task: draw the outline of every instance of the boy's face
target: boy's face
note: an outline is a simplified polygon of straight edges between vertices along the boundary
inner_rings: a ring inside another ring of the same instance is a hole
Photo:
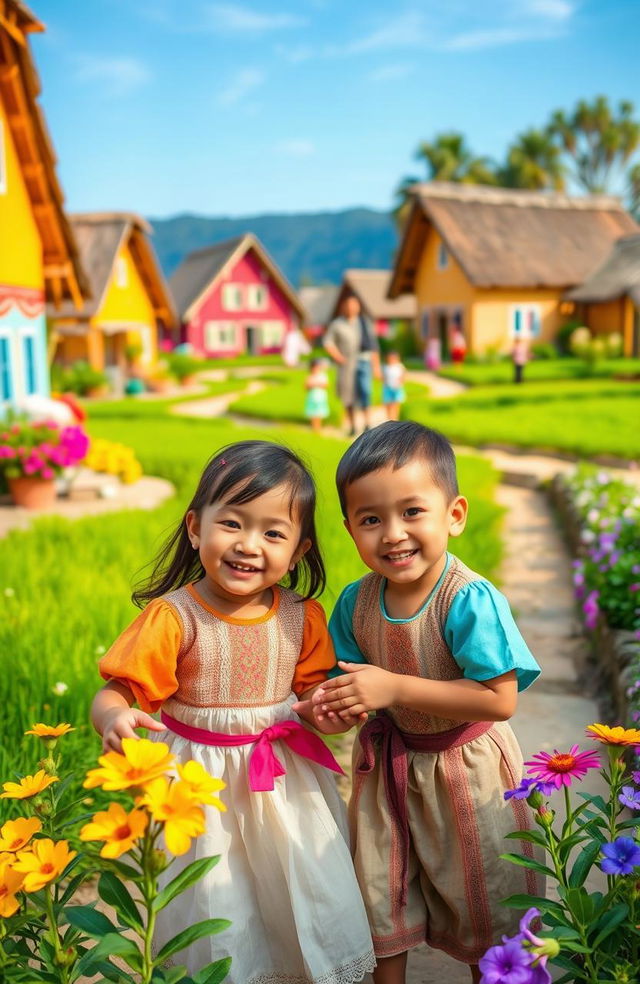
[[[368,567],[398,585],[415,586],[415,582],[424,581],[426,588],[430,586],[430,577],[446,551],[448,538],[462,533],[466,522],[467,502],[461,495],[449,502],[441,488],[434,483],[429,465],[421,459],[415,459],[398,469],[384,468],[366,475],[350,484],[346,491],[347,516],[345,523],[363,561]]]

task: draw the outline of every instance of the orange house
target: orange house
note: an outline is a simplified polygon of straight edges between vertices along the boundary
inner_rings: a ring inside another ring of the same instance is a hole
[[[567,299],[576,304],[576,316],[597,335],[617,332],[622,336],[624,355],[640,357],[640,235],[632,235],[618,240],[601,266],[581,285],[568,293]]]
[[[56,159],[39,102],[40,84],[29,46],[28,34],[45,30],[43,26],[21,1],[3,0],[0,4],[0,417],[8,407],[19,407],[32,395],[46,395],[49,391],[45,302],[58,307],[65,303],[71,311],[80,308],[89,289],[79,258],[76,242],[63,209],[63,197],[56,173]]]
[[[139,360],[143,367],[150,367],[157,359],[159,333],[172,334],[178,326],[173,301],[150,241],[151,226],[135,213],[80,213],[69,217],[77,240],[82,261],[90,280],[92,295],[79,312],[64,304],[60,310],[49,309],[49,316],[56,345],[55,360],[66,365],[77,360],[87,361],[96,369],[125,366],[129,347],[139,348]]]
[[[389,288],[391,299],[411,290],[417,298],[419,334],[423,343],[439,343],[442,359],[448,359],[453,331],[462,330],[470,353],[509,352],[515,337],[552,343],[559,327],[570,317],[574,307],[564,294],[583,281],[602,263],[617,239],[640,229],[615,198],[599,196],[572,198],[563,194],[533,192],[472,185],[434,182],[415,186],[413,205],[405,226]]]

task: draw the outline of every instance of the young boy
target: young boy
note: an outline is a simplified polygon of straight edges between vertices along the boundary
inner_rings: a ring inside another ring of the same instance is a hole
[[[503,934],[517,932],[518,913],[500,905],[500,900],[512,894],[544,895],[536,873],[499,859],[499,854],[519,847],[503,838],[510,830],[527,828],[529,809],[520,799],[504,800],[504,792],[519,785],[523,757],[507,721],[515,711],[518,692],[533,683],[540,671],[514,623],[507,601],[492,585],[447,552],[448,539],[464,532],[468,501],[459,494],[453,450],[445,437],[416,423],[392,421],[360,436],[343,457],[337,470],[337,486],[347,529],[370,573],[343,590],[329,623],[341,674],[323,685],[312,697],[317,718],[341,716],[350,721],[363,712],[378,712],[362,729],[354,753],[354,787],[350,807],[356,870],[369,916],[377,959],[376,984],[404,984],[408,950],[425,941],[470,965],[472,981],[479,981],[478,960]],[[531,843],[521,842],[520,850],[533,856]]]

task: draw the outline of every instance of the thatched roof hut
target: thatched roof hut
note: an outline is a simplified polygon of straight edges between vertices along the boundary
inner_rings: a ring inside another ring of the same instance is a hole
[[[640,234],[623,237],[617,241],[600,267],[578,287],[568,292],[566,296],[570,300],[583,303],[597,304],[629,296],[636,306],[640,306]]]

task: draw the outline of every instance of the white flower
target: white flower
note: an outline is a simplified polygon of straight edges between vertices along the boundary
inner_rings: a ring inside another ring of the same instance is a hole
[[[67,692],[68,688],[68,684],[62,681],[57,681],[52,689],[53,694],[57,696],[63,696]]]
[[[95,649],[95,654],[97,655],[101,655],[105,653],[106,651],[106,647],[102,645],[98,645]]]
[[[581,539],[583,543],[592,543],[596,538],[596,534],[591,530],[583,530],[580,535],[580,539]]]
[[[594,509],[590,509],[588,512],[586,517],[589,523],[595,524],[599,518],[599,514],[598,510]]]
[[[4,589],[4,593],[5,597],[14,597],[15,595],[15,591],[16,590],[11,587],[7,587]]]

